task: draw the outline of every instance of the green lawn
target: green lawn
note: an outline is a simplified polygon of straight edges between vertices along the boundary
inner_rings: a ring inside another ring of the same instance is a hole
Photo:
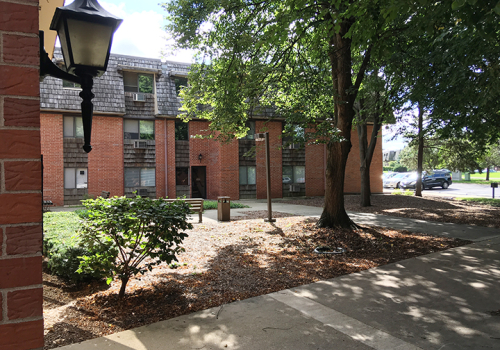
[[[486,184],[488,185],[492,182],[500,182],[500,172],[496,172],[494,173],[490,173],[490,180],[488,181],[484,180],[486,179],[486,173],[478,174],[480,173],[475,173],[470,175],[471,180],[469,181],[462,180],[458,181],[454,180],[453,182],[458,183],[465,183],[482,184]]]
[[[484,204],[496,207],[500,207],[500,199],[486,198],[475,198],[461,197],[457,197],[456,200],[466,201],[469,202],[473,202],[477,203]]]

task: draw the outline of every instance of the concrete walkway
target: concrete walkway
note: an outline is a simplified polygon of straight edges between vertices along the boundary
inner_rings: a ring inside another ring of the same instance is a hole
[[[473,349],[500,349],[500,317],[490,313],[500,309],[500,230],[460,225],[436,223],[370,214],[350,213],[354,221],[439,235],[474,240],[474,244],[406,260],[357,273],[240,301],[112,335],[60,348],[66,350],[111,349],[115,350],[206,349],[377,349],[383,350],[424,349],[458,350]],[[299,215],[320,216],[321,208],[285,204],[273,204],[273,210]],[[267,210],[266,201],[246,201],[253,208],[232,210],[232,216],[248,211]],[[216,219],[217,211],[207,211],[203,220],[208,222]]]

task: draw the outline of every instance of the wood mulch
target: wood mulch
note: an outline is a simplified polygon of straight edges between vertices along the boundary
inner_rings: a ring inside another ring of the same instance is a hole
[[[277,223],[265,223],[261,218],[266,217],[267,212],[249,212],[245,217],[225,223],[196,224],[183,243],[186,251],[179,256],[179,262],[175,265],[155,267],[152,272],[134,277],[128,284],[126,296],[121,301],[116,297],[121,283],[114,281],[109,287],[104,283],[92,283],[79,286],[67,285],[57,277],[44,273],[45,350],[98,337],[243,299],[363,270],[377,266],[470,243],[466,241],[438,238],[420,234],[377,227],[363,227],[357,231],[322,229],[316,228],[314,219],[294,216],[282,213],[273,213]],[[442,214],[441,210],[466,210],[462,204],[452,201],[425,198],[415,203],[414,197],[392,196],[374,196],[373,212],[426,219],[438,214],[448,219],[456,217],[453,213]],[[340,247],[346,251],[343,255],[322,255],[314,253],[314,249],[319,246]],[[499,213],[495,212],[496,218],[471,220],[459,223],[473,223],[497,227]],[[355,196],[346,196],[346,209],[359,211]],[[322,198],[300,200],[297,204],[322,205]],[[427,203],[424,211],[418,206]],[[386,197],[379,201],[376,197]]]

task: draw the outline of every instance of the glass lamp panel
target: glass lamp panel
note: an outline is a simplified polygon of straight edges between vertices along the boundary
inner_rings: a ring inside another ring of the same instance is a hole
[[[70,65],[71,65],[68,44],[65,27],[64,25],[65,21],[61,21],[57,30],[60,42],[64,60],[65,62],[66,68],[69,69]]]
[[[73,64],[78,65],[82,65],[94,67],[103,70],[106,65],[106,60],[113,33],[113,28],[105,25],[72,19],[67,19],[67,24],[70,43],[73,54]]]

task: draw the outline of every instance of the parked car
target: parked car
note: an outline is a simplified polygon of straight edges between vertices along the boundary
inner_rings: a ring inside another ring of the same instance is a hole
[[[441,187],[446,190],[452,183],[452,178],[450,173],[445,171],[434,171],[429,173],[425,172],[422,175],[422,190],[429,189],[436,187]],[[414,174],[400,182],[400,187],[403,189],[416,189],[417,176],[418,175]]]
[[[382,177],[383,181],[384,181],[398,174],[397,172],[386,172],[388,173],[383,173]]]
[[[400,183],[413,173],[395,173],[397,174],[383,181],[383,187],[394,188],[398,188],[400,187]]]

